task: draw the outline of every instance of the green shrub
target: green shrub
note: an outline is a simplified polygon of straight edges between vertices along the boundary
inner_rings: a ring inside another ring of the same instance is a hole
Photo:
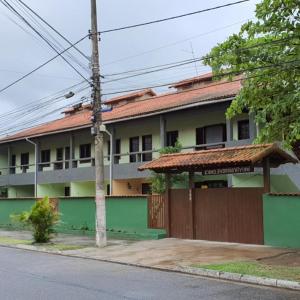
[[[153,172],[152,173],[150,178],[151,184],[151,189],[152,193],[158,194],[162,194],[165,193],[166,189],[166,178],[165,174],[160,174]],[[170,154],[177,153],[181,152],[182,148],[181,142],[177,141],[176,140],[175,146],[170,146],[163,148],[159,151],[160,155]],[[177,183],[182,182],[186,179],[185,178],[184,175],[179,174],[177,175],[173,175],[171,178],[171,183],[170,181],[171,186]]]
[[[12,218],[24,224],[25,225],[29,225],[33,232],[34,241],[37,243],[45,243],[49,242],[55,232],[54,227],[59,221],[59,215],[49,201],[49,197],[45,197],[45,198],[36,202],[33,206],[30,211],[25,211],[18,215],[13,215]]]

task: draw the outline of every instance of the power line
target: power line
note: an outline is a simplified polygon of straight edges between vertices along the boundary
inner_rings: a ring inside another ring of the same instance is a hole
[[[0,134],[4,135],[5,134],[10,134],[14,132],[19,132],[20,130],[24,130],[36,127],[37,126],[46,124],[48,123],[36,124],[33,126],[31,126],[23,128],[18,128],[21,126],[27,125],[31,125],[38,121],[39,119],[44,118],[60,111],[65,108],[70,107],[70,105],[74,105],[78,103],[78,101],[75,101],[67,105],[62,106],[44,114],[45,115],[38,116],[33,120],[28,121],[21,124],[17,126],[18,130],[17,128],[16,130],[16,126],[3,130],[0,131]],[[82,103],[85,103],[90,101],[82,101]],[[50,120],[49,122],[51,122]]]
[[[14,85],[18,83],[32,74],[45,66],[59,57],[64,53],[71,49],[73,46],[78,44],[90,35],[86,35],[80,39],[72,45],[62,51],[53,57],[37,67],[28,73],[22,76],[18,79],[1,89],[0,88],[0,93],[1,93],[9,88]],[[88,83],[90,84],[89,80]],[[87,79],[84,80],[87,81]]]
[[[1,3],[11,11],[14,13],[28,26],[40,37],[58,54],[60,53],[47,39],[35,28],[31,25],[29,21],[27,21],[25,17],[24,17],[13,7],[5,0],[1,0]],[[63,60],[81,77],[88,82],[90,81],[78,71],[64,56],[60,55]]]
[[[135,28],[148,25],[159,23],[172,20],[189,16],[202,13],[219,9],[232,6],[246,2],[248,2],[251,0],[242,0],[234,2],[233,2],[222,5],[217,6],[192,12],[175,16],[170,17],[141,23],[112,29],[102,31],[99,33],[103,34],[129,29]]]
[[[30,32],[23,27],[16,21],[7,14],[3,12],[0,12],[13,23],[23,31],[27,34],[34,38],[34,39],[38,40],[38,38]]]
[[[234,71],[235,72],[230,72],[224,73],[220,75],[215,76],[215,78],[229,76],[231,75],[236,76],[241,74],[244,72],[257,70],[281,66],[285,64],[292,64],[296,62],[300,62],[300,60],[294,60],[292,61],[291,61],[279,64],[275,64],[264,66],[250,68],[242,70],[238,72]],[[159,84],[151,86],[143,87],[135,89],[130,89],[117,92],[107,93],[101,94],[104,96],[114,95],[123,93],[127,93],[137,91],[153,88],[155,88],[171,86],[175,83],[173,82],[169,82],[171,83],[163,84]],[[226,84],[228,84],[228,82],[222,82],[213,85],[209,85],[210,88],[211,87]],[[208,86],[204,86],[199,88],[195,88],[195,90],[204,89],[202,88],[207,88]],[[236,80],[229,81],[232,82],[239,81],[242,79],[238,79]],[[294,68],[299,68],[299,66],[298,66]],[[158,97],[162,97],[160,96],[155,96]],[[250,78],[252,77],[248,77],[248,79]],[[181,93],[181,92],[177,92],[179,93]],[[182,91],[185,92],[187,91]]]
[[[205,36],[210,34],[233,26],[237,24],[243,23],[249,19],[244,19],[244,20],[234,23],[221,27],[215,29],[210,31],[199,34],[180,40],[167,44],[164,45],[159,47],[153,48],[149,50],[141,52],[137,54],[125,57],[103,64],[103,66],[105,66],[113,64],[130,59],[134,58],[150,53],[163,49],[173,46],[177,44],[181,43],[200,37]]]
[[[170,69],[175,68],[189,64],[192,64],[196,62],[203,61],[204,59],[211,58],[220,57],[218,56],[205,56],[207,57],[203,57],[195,59],[186,60],[180,61],[176,63],[173,63],[162,65],[161,64],[162,68],[151,70],[152,69],[159,66],[157,66],[148,68],[144,68],[144,71],[145,70],[150,69],[150,71],[148,71],[123,77],[109,80],[108,81],[104,81],[103,84],[119,81],[125,79],[141,76],[161,71],[169,70]],[[258,47],[264,46],[270,44],[274,44],[284,42],[290,39],[295,38],[294,36],[291,36],[286,38],[269,41],[264,42],[257,44],[251,46],[234,49],[234,51],[244,51]],[[134,72],[131,70],[128,71],[123,73],[124,74]]]
[[[5,0],[1,0],[3,4],[19,18],[32,30],[41,38],[57,53],[62,50],[62,47],[60,43],[42,26],[21,6],[21,10],[39,27],[50,36],[50,38],[54,40],[58,45],[59,43],[59,48],[55,45],[48,39],[42,34],[32,25],[31,25],[29,21],[23,16],[11,5]],[[62,55],[62,59],[79,75],[83,78],[85,77],[68,61]],[[74,61],[83,68],[85,69],[85,67],[74,57],[70,54],[65,54],[70,57]],[[18,5],[20,6],[19,2]]]
[[[0,118],[2,119],[0,123],[1,128],[5,128],[9,123],[10,127],[13,124],[18,124],[13,126],[18,128],[21,121],[22,123],[22,119],[26,118],[32,120],[32,118],[40,112],[44,112],[46,107],[47,108],[59,102],[66,101],[67,101],[64,96],[60,96],[53,99],[50,99],[42,103],[37,104],[32,107],[29,109],[24,108],[26,109],[21,110],[17,113],[14,112],[10,114],[7,114],[7,116]],[[88,88],[89,87],[85,87],[80,90],[76,91],[77,96],[78,95],[82,92]],[[71,105],[70,103],[67,105]]]
[[[176,65],[172,65],[167,67],[159,68],[161,69],[152,70],[145,72],[136,74],[123,77],[109,80],[102,82],[104,84],[112,82],[119,81],[125,79],[127,79],[144,75],[148,75],[149,74],[167,70],[181,66],[187,65],[188,64],[192,64],[201,60],[203,59],[198,58],[200,59],[193,59],[190,61],[181,63]]]
[[[168,66],[174,65],[179,63],[188,62],[193,62],[196,60],[194,59],[185,59],[187,60],[182,60],[174,62],[164,64],[156,65],[149,67],[141,68],[137,69],[133,69],[121,72],[115,73],[105,74],[102,76],[107,77],[116,76],[125,74],[138,72],[141,71],[150,70],[156,68]]]
[[[38,73],[36,74],[41,77],[46,77],[59,79],[72,80],[77,79],[73,77],[60,76],[52,74],[48,74]],[[24,74],[24,72],[10,69],[0,69],[0,72],[14,73],[19,74]]]
[[[25,15],[41,30],[47,35],[49,36],[48,41],[59,51],[63,50],[64,46],[47,30],[37,19],[34,14],[25,7],[20,4],[18,0],[14,0],[16,6],[18,6],[20,10],[22,10]],[[66,56],[78,65],[83,69],[89,73],[89,69],[83,64],[71,53],[66,53]]]
[[[29,10],[45,24],[50,28],[56,33],[70,45],[72,45],[72,42],[63,35],[55,28],[50,24],[42,17],[28,5],[21,0],[18,0],[21,4]],[[74,47],[74,49],[90,62],[90,58],[86,55],[79,49],[76,47]]]
[[[190,89],[189,92],[197,91],[209,87],[213,87],[222,85],[227,84],[231,82],[238,82],[242,80],[239,78],[231,81],[221,82],[207,86]],[[247,77],[248,79],[257,78],[265,76],[266,75],[255,75]],[[15,132],[20,130],[21,129],[16,130],[14,126],[13,128],[15,129],[11,131],[5,130],[7,131],[2,131],[1,133],[5,132],[5,133],[9,132],[10,133]],[[44,115],[44,117],[53,113],[56,112],[64,107],[59,108],[51,112]],[[172,95],[184,93],[187,91],[178,91],[176,92],[169,95]],[[166,96],[164,95],[157,95],[159,96],[155,96],[155,99]],[[300,60],[297,60],[293,61],[287,62],[285,63],[290,63],[299,62]],[[25,128],[24,128],[21,130],[32,128],[37,126],[37,125]],[[228,73],[224,75],[229,75],[233,72],[228,72]],[[296,66],[295,68],[300,68],[300,66]],[[23,126],[26,123],[22,123]],[[65,107],[68,107],[70,104],[66,106]],[[40,118],[41,118],[41,116],[37,117]],[[255,68],[258,69],[259,67]],[[28,125],[28,121],[27,124],[25,125]],[[279,64],[276,65],[279,66]],[[75,101],[74,105],[76,103]],[[267,67],[266,65],[265,68]]]
[[[23,111],[19,111],[18,113],[12,113],[11,117],[9,114],[3,118],[2,116],[1,120],[2,119],[0,123],[1,127],[5,127],[5,126],[17,123],[21,120],[27,117],[34,115],[40,111],[45,111],[45,108],[47,108],[59,102],[66,101],[65,97],[61,96],[56,98],[43,102],[45,103],[38,104],[34,107],[30,109],[23,109]],[[76,95],[82,92],[88,88],[86,88],[79,91],[76,91]]]
[[[2,114],[0,114],[0,119],[7,116],[8,115],[10,115],[21,112],[25,109],[27,108],[31,108],[34,105],[38,103],[44,102],[44,100],[49,99],[53,100],[53,98],[61,96],[60,97],[66,95],[64,94],[86,82],[84,81],[82,81],[78,83],[71,86],[67,88],[65,88],[57,92],[42,98],[30,102],[18,107],[17,109],[14,109],[6,112]]]

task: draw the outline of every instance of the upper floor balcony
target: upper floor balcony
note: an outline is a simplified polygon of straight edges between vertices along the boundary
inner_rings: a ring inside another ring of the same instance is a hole
[[[228,104],[222,103],[217,106],[188,110],[141,119],[134,120],[107,126],[111,136],[105,135],[104,148],[105,178],[109,179],[110,175],[115,179],[140,178],[149,176],[147,172],[140,172],[136,169],[143,163],[159,157],[161,149],[167,146],[173,146],[177,140],[182,144],[182,151],[193,151],[247,144],[251,143],[256,135],[256,127],[251,116],[246,113],[230,121],[226,120],[225,113]],[[30,184],[34,183],[34,177],[36,172],[38,183],[63,183],[73,181],[93,181],[95,177],[95,157],[93,143],[93,138],[88,129],[70,132],[31,139],[35,146],[27,141],[21,141],[0,145],[0,186]]]

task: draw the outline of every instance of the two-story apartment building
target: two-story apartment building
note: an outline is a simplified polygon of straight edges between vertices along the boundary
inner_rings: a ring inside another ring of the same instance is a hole
[[[144,90],[111,99],[106,102],[112,109],[103,113],[103,120],[110,135],[105,134],[105,173],[107,193],[111,190],[114,195],[149,193],[149,172],[138,172],[138,167],[144,162],[158,157],[160,149],[166,146],[173,146],[178,139],[185,151],[250,144],[256,136],[258,128],[252,115],[246,112],[231,120],[227,120],[225,116],[226,110],[241,88],[241,80],[213,82],[211,73],[179,82],[170,87],[172,92],[157,95],[153,90]],[[35,127],[4,138],[0,140],[0,192],[3,197],[33,197],[35,193],[39,197],[47,195],[51,197],[68,196],[93,196],[95,192],[95,179],[93,138],[91,134],[91,105],[78,105],[65,111],[62,118]],[[254,173],[217,176],[197,176],[197,185],[208,187],[233,186],[234,187],[262,185],[261,170],[257,169]],[[297,175],[300,167],[287,165],[273,172],[271,179],[272,189],[279,192],[296,191],[300,188],[300,180]]]

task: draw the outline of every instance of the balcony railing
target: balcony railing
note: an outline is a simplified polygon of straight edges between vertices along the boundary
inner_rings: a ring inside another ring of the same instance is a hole
[[[95,167],[95,157],[89,157],[87,158],[78,158],[65,160],[53,161],[48,162],[38,163],[38,171],[41,172],[57,170],[61,170],[73,168],[73,169],[85,167]],[[113,155],[113,164],[117,165],[118,164],[143,163],[159,157],[159,153],[161,149],[155,149],[151,150],[134,152],[118,153]],[[23,165],[9,166],[5,168],[0,168],[0,176],[3,175],[15,174],[30,173],[34,172],[35,164],[29,164],[27,165]],[[219,142],[215,143],[206,144],[185,146],[181,148],[183,152],[206,150],[220,148],[224,148],[229,143],[223,142]],[[111,160],[109,156],[104,156],[104,158],[109,165]]]

